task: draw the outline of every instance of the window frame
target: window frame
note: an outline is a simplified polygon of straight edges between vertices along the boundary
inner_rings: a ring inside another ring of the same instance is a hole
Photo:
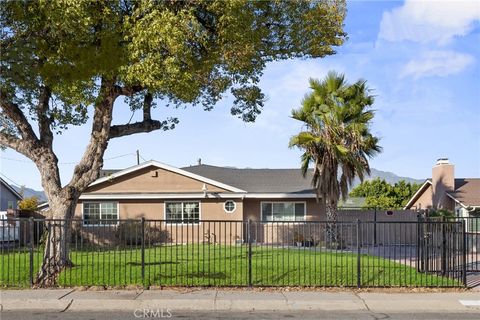
[[[15,208],[15,201],[11,200],[8,200],[7,203],[7,210],[10,209],[10,210],[14,210]]]
[[[93,227],[114,226],[118,226],[120,221],[120,217],[119,202],[117,201],[85,201],[83,202],[82,203],[82,224],[84,227],[88,227],[92,226]],[[86,203],[96,203],[100,204],[100,217],[99,221],[101,221],[101,215],[102,215],[101,211],[101,207],[102,203],[112,203],[116,204],[117,212],[117,216],[116,223],[102,224],[85,224],[84,207],[85,202]]]
[[[233,214],[235,211],[237,207],[237,205],[235,201],[233,200],[226,200],[223,204],[223,208],[225,212],[229,214]],[[229,202],[233,203],[233,210],[229,211],[226,209],[226,205],[228,201]]]
[[[174,225],[200,225],[201,223],[201,204],[202,202],[198,200],[176,200],[172,201],[165,201],[163,202],[164,206],[164,222],[165,224]],[[184,206],[183,204],[189,202],[193,202],[198,203],[199,211],[199,213],[198,222],[185,222],[183,216],[184,212]],[[167,217],[167,204],[169,203],[182,203],[182,222],[173,222],[172,220],[168,220]]]
[[[307,215],[307,201],[261,201],[260,204],[260,214],[261,222],[270,223],[286,222],[293,223],[303,223],[307,221],[306,219]],[[290,220],[284,221],[286,220],[280,221],[275,221],[263,220],[263,205],[264,203],[268,204],[272,204],[272,210],[273,208],[273,204],[276,203],[289,203],[296,204],[300,203],[304,205],[304,210],[303,219],[305,220],[300,221],[294,220]]]

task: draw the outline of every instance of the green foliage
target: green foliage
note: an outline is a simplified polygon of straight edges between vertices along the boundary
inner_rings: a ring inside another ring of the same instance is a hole
[[[440,217],[451,218],[455,217],[455,213],[453,211],[445,209],[438,209],[436,210],[429,210],[428,212],[428,216],[431,217]]]
[[[34,196],[30,197],[28,197],[24,198],[18,202],[18,207],[20,210],[35,211],[37,210],[39,201],[38,197]]]
[[[362,181],[365,173],[370,173],[369,158],[381,151],[377,138],[370,133],[370,125],[375,113],[370,108],[374,101],[365,80],[360,80],[352,84],[347,83],[344,75],[330,72],[323,80],[310,79],[310,87],[313,91],[305,96],[301,107],[292,111],[292,117],[304,123],[305,130],[292,137],[290,141],[290,147],[298,147],[303,151],[301,168],[305,176],[311,163],[313,163],[313,172],[312,183],[317,190],[317,194],[329,204],[336,205],[341,195],[345,199],[348,194],[348,189],[357,175]]]
[[[419,184],[407,182],[402,180],[392,185],[383,180],[376,178],[376,179],[364,182],[354,188],[350,193],[350,197],[365,197],[366,199],[364,207],[377,207],[383,209],[399,209],[404,207],[420,186]]]
[[[0,41],[1,70],[0,83],[2,99],[19,105],[30,120],[37,120],[36,110],[41,88],[48,85],[52,93],[52,105],[45,115],[54,121],[50,126],[58,132],[72,125],[83,125],[88,118],[87,108],[100,99],[98,95],[101,80],[113,81],[117,86],[142,88],[142,90],[126,96],[132,110],[140,109],[142,97],[147,93],[176,106],[188,104],[201,104],[209,111],[228,89],[235,98],[231,113],[247,121],[254,121],[263,106],[264,95],[257,85],[267,62],[292,58],[306,58],[323,57],[334,53],[333,47],[344,43],[343,21],[345,16],[345,2],[341,0],[301,1],[216,1],[210,0],[190,2],[137,0],[133,1],[23,1],[11,0],[2,2],[0,17],[2,31]],[[15,133],[15,128],[2,123],[2,132]]]

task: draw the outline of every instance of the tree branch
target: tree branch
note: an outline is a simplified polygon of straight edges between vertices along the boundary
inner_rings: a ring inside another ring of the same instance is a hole
[[[8,134],[1,131],[0,136],[0,145],[8,147],[28,157],[31,157],[31,153],[29,152],[29,148],[27,143],[23,140],[13,135]]]
[[[152,120],[150,119],[130,124],[120,125],[115,125],[110,127],[110,137],[111,139],[138,133],[145,133],[160,129],[165,126],[166,122],[162,122],[157,120]]]
[[[30,141],[33,143],[38,142],[38,139],[30,124],[21,110],[17,104],[7,101],[4,93],[2,92],[0,95],[0,105],[6,117],[7,117],[14,123],[16,127],[19,131],[24,141]]]

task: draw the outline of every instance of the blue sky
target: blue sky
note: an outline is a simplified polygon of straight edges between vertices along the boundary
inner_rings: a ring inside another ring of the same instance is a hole
[[[370,161],[372,167],[405,176],[420,178],[431,177],[431,167],[438,157],[448,157],[454,163],[457,177],[480,177],[480,5],[478,1],[405,1],[353,1],[348,3],[348,13],[344,26],[350,37],[345,45],[339,48],[337,54],[323,59],[307,60],[294,60],[272,63],[266,68],[260,86],[268,98],[263,111],[255,123],[247,124],[230,115],[230,101],[228,96],[218,104],[213,111],[205,112],[201,108],[169,109],[161,105],[152,113],[159,119],[174,115],[179,117],[180,123],[174,131],[143,134],[112,140],[106,152],[105,168],[122,168],[136,164],[135,152],[138,148],[143,159],[153,159],[176,166],[185,166],[196,163],[196,159],[201,158],[203,163],[225,166],[264,168],[293,168],[299,166],[300,151],[288,148],[288,139],[302,127],[289,117],[291,109],[299,106],[301,99],[308,90],[308,78],[323,78],[330,69],[345,73],[350,82],[365,78],[377,97],[374,107],[377,111],[372,128],[373,133],[381,137],[382,153]],[[79,160],[87,143],[90,124],[70,129],[56,139],[55,150],[59,156],[62,179],[65,184],[70,179],[74,163]],[[26,158],[8,149],[0,154],[1,172],[17,184],[41,190],[41,182],[35,165]],[[119,100],[114,121],[119,123],[128,121],[132,113]]]

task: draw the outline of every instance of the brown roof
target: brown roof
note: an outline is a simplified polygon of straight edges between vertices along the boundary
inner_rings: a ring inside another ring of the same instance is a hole
[[[448,193],[453,197],[464,205],[467,206],[480,206],[480,178],[466,178],[464,179],[455,179],[455,191]]]

